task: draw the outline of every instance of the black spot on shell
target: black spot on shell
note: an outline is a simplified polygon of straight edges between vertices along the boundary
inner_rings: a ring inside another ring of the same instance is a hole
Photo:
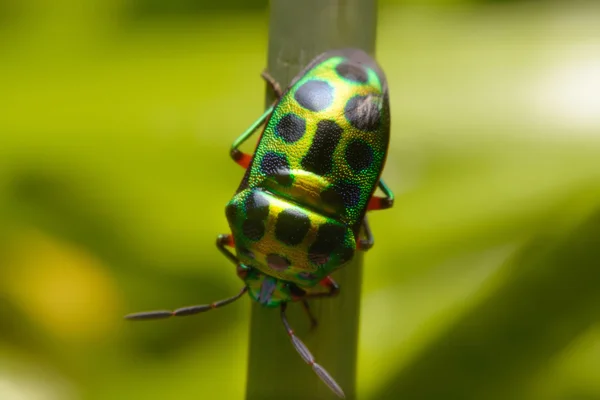
[[[323,265],[327,263],[329,261],[330,257],[330,253],[323,253],[311,248],[311,252],[308,253],[308,258],[310,262],[316,265]]]
[[[338,184],[336,189],[341,196],[344,202],[345,206],[349,207],[353,207],[357,205],[360,200],[361,191],[359,186],[354,184],[342,182],[342,183]]]
[[[293,143],[297,141],[302,138],[305,133],[306,129],[306,123],[304,119],[294,114],[286,114],[279,120],[275,128],[275,132],[277,136],[281,137],[285,142],[289,143]]]
[[[299,244],[304,238],[308,232],[310,227],[310,219],[306,215],[299,211],[294,209],[286,209],[278,215],[275,230],[275,237],[282,242],[291,246]]]
[[[345,107],[344,112],[346,117],[352,126],[363,131],[367,131],[369,132],[377,130],[379,127],[381,117],[380,108],[375,97],[371,96],[355,96],[348,101]]]
[[[267,264],[269,267],[277,271],[282,271],[288,268],[291,264],[286,258],[277,254],[269,254],[266,258]]]
[[[230,225],[233,225],[236,219],[237,211],[237,204],[233,203],[229,203],[226,207],[226,217]]]
[[[242,227],[242,231],[245,236],[250,240],[257,241],[261,239],[265,232],[265,226],[263,221],[251,219],[248,219],[243,221]]]
[[[328,262],[332,254],[343,247],[346,229],[344,227],[332,224],[322,224],[319,228],[315,242],[309,247],[308,257],[311,262],[317,265],[322,265]]]
[[[324,175],[331,172],[333,163],[333,154],[341,139],[343,130],[336,122],[329,120],[323,120],[318,122],[316,131],[314,135],[313,140],[308,152],[302,160],[301,164],[304,169],[319,175]]]
[[[321,193],[321,197],[322,201],[337,211],[341,210],[344,206],[344,202],[342,197],[336,189],[332,187],[328,188]]]
[[[339,76],[354,82],[365,83],[368,81],[368,77],[367,73],[364,68],[359,64],[349,61],[343,61],[337,65],[335,69]]]
[[[321,193],[321,199],[326,203],[330,205],[335,209],[338,210],[344,207],[353,207],[357,205],[360,200],[361,191],[359,186],[351,183],[343,182],[330,187]]]
[[[348,164],[352,170],[356,173],[358,173],[370,167],[373,161],[373,151],[370,145],[365,142],[361,140],[354,140],[350,142],[346,148],[345,154],[345,158]]]
[[[290,170],[289,164],[286,157],[283,155],[272,152],[267,152],[262,158],[260,166],[261,171],[266,175],[272,177],[280,184],[286,186],[291,185],[293,181]]]
[[[251,192],[245,200],[246,218],[242,224],[242,232],[250,240],[256,241],[261,239],[265,232],[265,221],[269,213],[269,201],[257,190]]]
[[[301,106],[309,110],[317,112],[325,109],[333,102],[333,87],[328,84],[327,82],[318,80],[309,80],[300,86],[296,91],[294,97]]]
[[[265,220],[269,214],[269,202],[266,197],[257,190],[253,190],[248,196],[245,201],[246,214],[249,219]]]

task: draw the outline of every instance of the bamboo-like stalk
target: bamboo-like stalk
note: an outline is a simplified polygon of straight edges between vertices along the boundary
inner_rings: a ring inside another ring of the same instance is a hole
[[[360,48],[373,55],[375,47],[377,0],[272,0],[270,14],[268,71],[284,88],[297,73],[317,55],[331,49],[350,47]],[[308,319],[299,305],[294,304],[288,307],[289,320],[297,335],[304,341],[320,364],[330,372],[344,390],[347,399],[356,399],[356,375],[358,331],[362,264],[363,255],[358,252],[352,263],[333,275],[341,288],[341,293],[336,298],[312,301],[311,308],[320,325],[311,332]],[[280,320],[279,310],[265,308],[256,303],[252,307],[246,399],[250,400],[281,399],[332,399],[337,398],[303,361],[293,348]],[[271,104],[273,100],[271,91],[267,90],[266,104]]]

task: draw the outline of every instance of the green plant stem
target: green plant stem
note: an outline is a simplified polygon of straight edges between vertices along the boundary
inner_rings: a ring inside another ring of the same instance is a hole
[[[267,70],[285,88],[295,75],[318,54],[331,49],[350,47],[360,48],[374,55],[376,27],[376,0],[273,0],[271,4],[268,66]],[[357,253],[352,263],[333,275],[342,289],[337,298],[311,301],[310,306],[320,325],[311,331],[310,324],[300,305],[294,304],[288,307],[289,320],[296,333],[307,345],[315,357],[316,361],[326,368],[342,387],[348,399],[356,399],[356,375],[359,313],[362,265],[363,258],[361,253]],[[279,310],[268,309],[254,303],[252,309],[246,398],[250,400],[281,399],[332,399],[336,398],[303,361],[293,348],[280,320]],[[274,96],[268,89],[266,104],[271,104]]]

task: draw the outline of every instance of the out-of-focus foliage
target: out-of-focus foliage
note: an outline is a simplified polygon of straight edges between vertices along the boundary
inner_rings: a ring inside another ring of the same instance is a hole
[[[266,61],[267,13],[197,13],[194,18],[175,18],[166,10],[149,19],[130,18],[137,3],[160,8],[159,2],[123,1],[88,2],[32,0],[0,4],[0,121],[0,399],[143,399],[242,398],[245,382],[248,306],[244,302],[194,318],[135,325],[124,324],[119,317],[127,312],[213,301],[233,294],[241,287],[232,267],[213,247],[216,235],[227,230],[223,207],[241,179],[241,170],[227,158],[229,144],[261,113],[265,85],[258,76]],[[393,114],[392,144],[384,177],[398,195],[395,209],[371,216],[377,246],[366,256],[358,382],[361,398],[520,398],[535,399],[600,398],[600,334],[598,322],[598,221],[595,211],[600,205],[600,7],[594,2],[532,2],[428,8],[382,3],[377,56],[389,76]]]

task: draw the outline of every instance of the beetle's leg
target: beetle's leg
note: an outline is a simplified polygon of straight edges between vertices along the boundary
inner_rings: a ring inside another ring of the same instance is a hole
[[[237,138],[232,145],[230,151],[230,155],[233,160],[237,163],[244,168],[248,168],[252,159],[252,155],[247,153],[243,152],[238,148],[265,124],[272,112],[275,106],[271,106],[265,111],[261,117],[252,124],[248,129]]]
[[[269,84],[275,95],[277,100],[278,100],[282,97],[283,93],[283,92],[279,83],[265,70],[261,73],[261,77]]]
[[[320,281],[319,284],[328,288],[329,292],[325,294],[325,297],[333,297],[339,294],[340,288],[336,281],[330,276],[327,276]]]
[[[239,299],[248,289],[245,285],[238,294],[229,298],[218,301],[208,304],[183,307],[173,311],[167,310],[162,310],[136,313],[125,316],[126,319],[133,320],[143,320],[162,319],[177,316],[189,316],[204,312],[227,305]]]
[[[316,363],[314,357],[306,346],[295,334],[288,322],[285,312],[288,303],[281,303],[281,318],[286,331],[289,336],[294,347],[298,353],[307,364],[312,367],[313,370],[326,385],[340,398],[345,398],[344,392],[339,385],[322,366]]]
[[[319,285],[326,287],[328,290],[328,292],[322,293],[308,293],[302,298],[306,299],[310,299],[328,297],[333,297],[339,294],[340,288],[335,280],[329,276],[328,276],[320,280]]]
[[[317,320],[312,313],[307,299],[311,297],[305,290],[299,287],[295,284],[290,282],[289,284],[289,288],[292,295],[292,301],[301,301],[304,310],[310,321],[311,325],[311,329],[314,329],[318,324]],[[327,293],[324,294],[327,295]]]
[[[232,234],[220,234],[217,238],[216,245],[221,252],[232,262],[237,265],[239,264],[239,261],[235,255],[229,250],[224,246],[234,247],[234,240]]]
[[[274,105],[271,105],[263,114],[260,118],[256,121],[243,133],[235,140],[231,147],[230,154],[233,160],[244,168],[248,168],[252,159],[252,155],[243,152],[239,150],[239,147],[255,133],[268,119],[274,109]],[[261,77],[269,84],[275,95],[277,101],[282,97],[283,93],[281,87],[277,81],[265,70],[261,73]]]
[[[393,206],[394,200],[394,194],[385,183],[381,178],[378,183],[378,187],[381,189],[385,196],[386,197],[372,196],[369,201],[367,209],[368,211],[375,210],[380,210],[390,208]]]
[[[336,281],[328,275],[320,281],[319,285],[327,288],[329,290],[327,292],[313,293],[307,293],[303,290],[296,287],[302,293],[298,293],[296,297],[293,297],[293,301],[302,301],[303,308],[310,320],[311,324],[311,329],[315,328],[318,324],[318,320],[314,316],[311,311],[307,300],[311,299],[320,298],[324,298],[333,297],[339,294],[340,288]]]
[[[367,211],[380,210],[390,208],[394,205],[394,194],[381,178],[378,183],[378,186],[384,194],[384,197],[372,196],[367,207]],[[363,238],[359,238],[357,242],[357,247],[359,250],[366,251],[370,249],[374,244],[374,238],[366,215],[365,215],[362,226],[364,231],[365,237]]]
[[[359,233],[359,238],[357,242],[357,246],[358,250],[365,251],[369,250],[374,244],[374,238],[368,222],[367,216],[365,215],[362,226],[364,231],[365,237],[361,238]]]
[[[308,302],[305,298],[303,301],[302,299],[302,304],[303,308],[309,319],[311,324],[311,330],[317,327],[318,323],[317,319],[315,317],[312,313]]]

